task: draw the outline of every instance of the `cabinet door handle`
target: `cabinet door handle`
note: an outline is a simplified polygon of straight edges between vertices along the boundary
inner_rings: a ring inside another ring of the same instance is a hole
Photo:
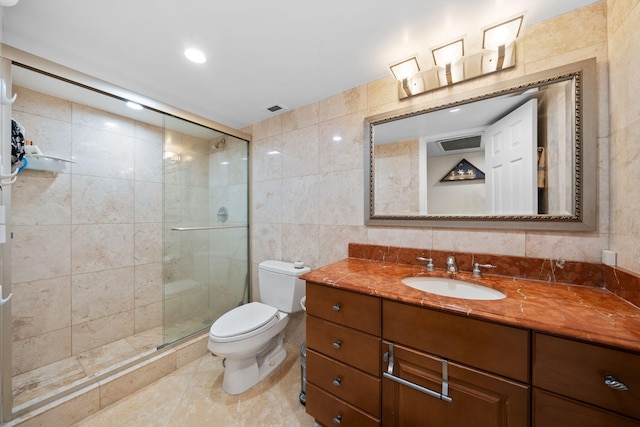
[[[424,387],[396,376],[383,371],[383,377],[391,380],[400,384],[421,392],[430,396],[444,401],[452,404],[452,399],[451,397],[435,391]]]
[[[333,419],[333,423],[338,425],[341,424],[342,416],[340,415],[336,415]]]
[[[334,386],[339,387],[341,386],[341,381],[343,381],[339,378],[335,378],[337,379],[334,379],[332,383],[333,383]]]
[[[604,383],[610,388],[617,391],[627,391],[628,387],[623,383],[618,380],[614,377],[610,375],[606,375],[605,378]]]
[[[333,342],[332,346],[336,349],[340,349],[341,347],[341,340],[337,340]]]
[[[341,304],[336,304],[332,306],[332,309],[337,312],[341,310]]]
[[[444,401],[448,403],[452,403],[452,398],[448,394],[449,390],[448,377],[448,362],[446,359],[442,359],[442,392],[440,393],[404,379],[393,374],[394,368],[394,342],[389,342],[389,350],[384,354],[385,362],[388,362],[387,371],[382,373],[383,377],[433,397]]]

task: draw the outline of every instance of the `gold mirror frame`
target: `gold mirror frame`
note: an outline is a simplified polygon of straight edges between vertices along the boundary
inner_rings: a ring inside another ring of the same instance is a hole
[[[529,230],[574,231],[594,231],[597,225],[597,145],[596,141],[597,123],[597,82],[596,59],[592,58],[584,61],[498,83],[494,85],[430,102],[418,108],[410,107],[365,118],[365,225],[388,226]],[[575,151],[574,172],[574,211],[572,215],[391,215],[375,214],[374,126],[381,124],[435,111],[454,108],[457,106],[533,88],[568,79],[575,79],[575,122],[574,147]]]

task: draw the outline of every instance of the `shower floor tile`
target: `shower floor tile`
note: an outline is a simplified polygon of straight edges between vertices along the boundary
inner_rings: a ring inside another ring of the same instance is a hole
[[[78,361],[75,357],[70,357],[19,375],[13,377],[13,392],[14,406],[18,406],[30,400],[38,398],[66,386],[70,385],[86,376],[84,371]]]
[[[162,327],[157,327],[132,336],[53,363],[13,377],[12,382],[14,407],[49,396],[60,390],[71,386],[83,379],[90,378],[119,365],[127,363],[148,353],[155,351],[156,347],[162,343]]]

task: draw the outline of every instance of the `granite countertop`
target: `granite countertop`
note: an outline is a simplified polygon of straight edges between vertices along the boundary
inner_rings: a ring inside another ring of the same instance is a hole
[[[452,313],[550,333],[581,340],[640,352],[640,309],[603,288],[564,284],[486,274],[481,278],[473,278],[470,272],[461,272],[456,275],[456,279],[484,285],[501,291],[507,295],[505,299],[491,301],[469,300],[441,296],[414,289],[402,283],[400,279],[411,276],[451,277],[444,271],[428,272],[416,266],[353,258],[349,258],[311,271],[300,277],[309,282],[380,297]]]

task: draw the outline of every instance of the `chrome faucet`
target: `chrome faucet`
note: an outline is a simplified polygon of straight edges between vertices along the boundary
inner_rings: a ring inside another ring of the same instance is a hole
[[[457,274],[459,270],[458,271],[458,266],[455,260],[454,256],[448,256],[447,259],[447,266],[446,271],[449,273],[453,274]]]
[[[435,270],[432,258],[417,257],[416,260],[419,261],[427,262],[427,265],[425,266],[425,270],[431,272]]]

